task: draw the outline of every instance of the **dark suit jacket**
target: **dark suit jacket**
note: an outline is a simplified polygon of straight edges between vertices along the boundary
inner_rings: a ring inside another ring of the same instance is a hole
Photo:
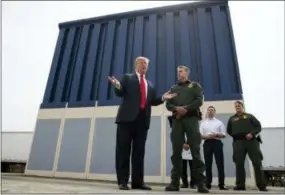
[[[135,120],[139,112],[140,108],[140,86],[139,79],[136,73],[132,73],[134,74],[125,74],[122,78],[120,82],[121,84],[121,89],[119,90],[115,87],[115,92],[117,96],[121,97],[121,102],[118,111],[116,119],[116,123],[122,123],[131,122]],[[150,124],[151,110],[151,106],[155,106],[159,105],[163,103],[161,95],[160,97],[156,97],[156,91],[153,85],[150,81],[147,80],[147,84],[148,88],[147,93],[147,99],[145,111],[146,123],[146,128],[148,129]]]

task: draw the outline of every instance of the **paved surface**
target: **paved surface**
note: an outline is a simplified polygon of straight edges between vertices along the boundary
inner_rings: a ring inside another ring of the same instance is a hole
[[[7,175],[2,175],[2,187],[1,192],[2,194],[21,193],[56,193],[81,194],[85,193],[100,194],[104,193],[113,194],[125,194],[129,193],[136,194],[187,194],[198,193],[194,190],[188,189],[184,189],[177,193],[165,192],[163,190],[165,186],[152,186],[154,191],[145,192],[147,191],[128,190],[130,191],[118,191],[116,184],[110,184],[98,182],[88,181],[62,180],[64,179],[51,179],[34,177],[30,177]],[[268,188],[271,190],[266,193],[274,194],[284,194],[284,188]],[[233,190],[225,192],[214,189],[209,192],[215,194],[234,194]],[[249,190],[245,192],[238,192],[238,194],[261,194],[261,192],[254,190]]]

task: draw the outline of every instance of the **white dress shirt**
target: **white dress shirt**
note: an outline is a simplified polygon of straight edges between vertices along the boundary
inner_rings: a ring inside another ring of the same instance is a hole
[[[208,118],[203,121],[200,126],[200,132],[202,136],[206,136],[211,134],[214,133],[220,133],[225,136],[226,136],[226,131],[225,126],[222,121],[221,121],[214,117],[215,118]],[[218,139],[220,138],[215,138]]]
[[[146,90],[145,88],[146,93],[146,97],[147,97],[148,89],[148,84],[146,78],[145,80],[145,75],[143,75],[144,80],[145,84],[145,86]],[[141,74],[137,72],[136,73],[137,75],[139,80],[139,84],[141,81]]]

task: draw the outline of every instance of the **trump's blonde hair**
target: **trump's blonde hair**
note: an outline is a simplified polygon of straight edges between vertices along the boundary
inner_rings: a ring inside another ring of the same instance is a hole
[[[136,65],[139,60],[144,60],[148,66],[150,60],[147,58],[143,56],[140,56],[135,59],[135,63]]]

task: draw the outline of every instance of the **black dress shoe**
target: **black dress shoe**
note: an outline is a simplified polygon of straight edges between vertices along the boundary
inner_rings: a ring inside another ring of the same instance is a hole
[[[267,192],[269,190],[265,187],[261,187],[260,186],[259,191]]]
[[[191,189],[196,189],[197,186],[193,184],[191,185],[190,186]]]
[[[232,189],[235,191],[246,191],[246,188],[244,187],[238,186],[236,186]]]
[[[127,184],[120,184],[119,186],[119,190],[129,190],[129,188]]]
[[[206,184],[207,189],[211,189],[212,186],[210,184]]]
[[[197,188],[198,193],[209,193],[209,191],[204,184],[200,184],[199,186],[198,184],[198,190]]]
[[[224,186],[219,186],[220,191],[221,190],[225,190],[224,191],[228,190],[228,188]]]
[[[180,190],[178,186],[175,186],[171,184],[165,187],[165,191],[180,191]]]
[[[185,183],[181,185],[180,188],[188,188],[189,187],[187,183],[186,185]]]
[[[151,187],[148,186],[144,184],[140,186],[132,186],[132,189],[147,190],[152,190]]]

